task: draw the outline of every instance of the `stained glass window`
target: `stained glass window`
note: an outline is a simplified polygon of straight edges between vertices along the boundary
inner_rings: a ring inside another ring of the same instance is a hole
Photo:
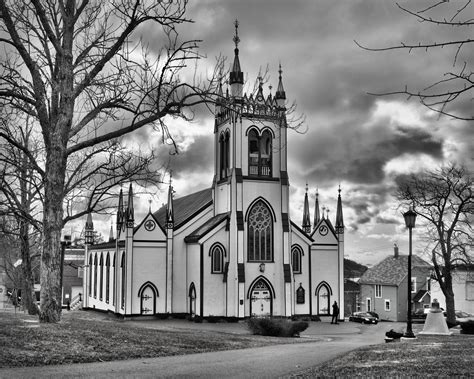
[[[273,261],[273,222],[270,210],[263,201],[258,201],[251,209],[248,220],[248,261]]]

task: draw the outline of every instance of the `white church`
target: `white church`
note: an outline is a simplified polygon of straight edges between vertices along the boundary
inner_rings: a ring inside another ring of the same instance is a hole
[[[86,244],[83,283],[83,308],[111,312],[123,317],[181,315],[208,317],[242,318],[259,316],[328,315],[335,300],[343,310],[344,298],[344,228],[341,198],[339,189],[335,226],[320,212],[317,195],[312,226],[310,217],[307,189],[304,200],[303,222],[299,227],[289,217],[289,177],[287,169],[287,127],[285,115],[286,96],[280,66],[277,92],[265,97],[261,83],[256,96],[243,93],[243,74],[239,60],[238,37],[236,24],[234,59],[229,78],[230,91],[222,92],[222,83],[219,87],[220,102],[216,106],[214,137],[214,179],[210,188],[175,199],[170,183],[167,204],[156,212],[150,211],[143,219],[136,222],[134,215],[132,184],[125,205],[122,190],[118,201],[116,238],[106,243],[91,245],[93,226],[90,214],[86,224]]]

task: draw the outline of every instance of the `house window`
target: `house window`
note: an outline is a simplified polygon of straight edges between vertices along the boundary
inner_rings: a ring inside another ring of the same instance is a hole
[[[272,137],[270,132],[265,130],[260,137],[256,130],[252,129],[249,133],[249,175],[254,176],[265,176],[269,177],[273,174],[271,172],[272,160]]]
[[[94,298],[98,297],[97,296],[97,283],[98,267],[97,254],[95,254],[94,261]]]
[[[248,261],[253,262],[269,262],[273,261],[273,222],[270,210],[266,204],[262,201],[260,199],[252,208],[249,213],[248,222]]]
[[[106,288],[105,299],[107,303],[109,302],[110,284],[110,257],[109,253],[107,253],[106,264]]]
[[[385,299],[384,303],[384,307],[385,311],[390,311],[390,299]]]
[[[415,277],[411,279],[411,291],[412,293],[416,293],[417,289],[416,281],[416,277]]]
[[[228,178],[230,171],[230,134],[228,130],[225,134],[221,134],[219,141],[220,155],[220,179]]]
[[[104,273],[104,269],[103,254],[101,254],[100,257],[100,280],[99,295],[99,299],[102,300],[103,296],[103,285]]]
[[[466,300],[474,300],[474,274],[472,273],[468,273],[466,279]]]
[[[292,249],[292,265],[293,273],[300,274],[302,273],[302,257],[303,253],[301,247],[299,246],[293,246]]]
[[[372,310],[371,305],[371,298],[366,298],[366,304],[367,312],[368,312]]]
[[[216,245],[211,248],[210,254],[211,256],[211,272],[214,273],[219,273],[219,274],[223,272],[223,264],[225,252],[224,254],[224,248],[220,245]]]
[[[381,298],[382,296],[382,285],[375,285],[375,297],[377,298]]]

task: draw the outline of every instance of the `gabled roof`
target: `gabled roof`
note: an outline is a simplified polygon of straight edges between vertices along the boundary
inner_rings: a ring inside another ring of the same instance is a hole
[[[360,284],[372,284],[395,285],[399,285],[407,274],[408,268],[408,255],[400,255],[397,257],[393,256],[389,256],[373,267],[368,269],[362,276],[360,280]],[[412,259],[412,268],[418,267],[430,269],[431,267],[429,264],[419,257],[413,254]]]
[[[185,237],[184,242],[189,243],[198,242],[200,238],[204,236],[223,221],[229,218],[229,213],[223,213],[215,216],[211,218],[206,222],[195,230],[192,233]]]
[[[207,207],[212,204],[212,189],[210,188],[179,198],[173,200],[174,221],[175,229],[179,228],[191,218]],[[165,228],[166,218],[166,212],[167,208],[166,205],[153,214],[153,215],[162,228]]]
[[[413,302],[422,302],[423,298],[428,294],[429,296],[429,292],[426,290],[419,290],[413,299]]]

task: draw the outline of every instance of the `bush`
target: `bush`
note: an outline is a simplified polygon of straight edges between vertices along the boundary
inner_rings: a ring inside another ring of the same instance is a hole
[[[252,318],[248,320],[247,325],[250,330],[253,334],[267,336],[292,337],[299,336],[299,333],[305,330],[309,326],[308,322],[300,321],[292,321],[284,319],[262,318]]]
[[[217,323],[221,321],[221,317],[219,316],[208,316],[206,319],[208,323]]]
[[[461,333],[466,334],[474,334],[474,320],[469,320],[460,323],[461,329]]]

